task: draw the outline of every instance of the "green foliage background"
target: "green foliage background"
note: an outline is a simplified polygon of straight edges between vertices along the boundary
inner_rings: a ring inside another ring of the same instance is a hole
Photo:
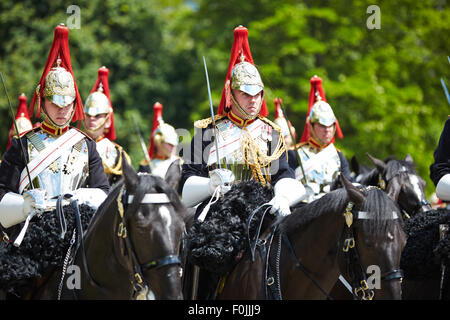
[[[164,120],[178,128],[185,128],[192,133],[192,121],[209,116],[209,104],[202,61],[202,55],[207,59],[214,106],[218,106],[229,60],[234,28],[242,24],[249,29],[249,41],[254,60],[261,72],[266,88],[266,100],[273,118],[273,98],[281,97],[298,134],[303,130],[310,86],[309,80],[314,74],[322,77],[326,96],[339,120],[345,137],[336,144],[349,159],[354,155],[361,163],[369,165],[365,152],[382,159],[390,155],[403,159],[408,152],[413,156],[420,174],[427,182],[427,195],[435,189],[429,178],[429,168],[449,108],[440,81],[440,77],[450,86],[449,46],[448,41],[450,13],[446,0],[415,1],[411,0],[373,2],[360,0],[330,1],[261,0],[255,1],[228,0],[164,1],[152,0],[26,1],[2,0],[0,4],[0,70],[4,76],[14,109],[21,92],[25,93],[29,102],[42,73],[52,40],[54,27],[61,22],[66,23],[73,13],[66,10],[71,4],[80,7],[80,29],[71,29],[69,39],[73,68],[82,98],[86,99],[96,79],[98,67],[105,65],[110,69],[110,86],[115,116],[117,140],[129,153],[136,168],[143,156],[133,121],[134,117],[147,143],[151,129],[153,103],[159,101],[164,105]],[[4,152],[11,123],[7,100],[3,90],[0,96],[0,153]],[[368,6],[373,4],[380,8],[381,29],[367,29],[367,21],[372,13],[367,13]]]

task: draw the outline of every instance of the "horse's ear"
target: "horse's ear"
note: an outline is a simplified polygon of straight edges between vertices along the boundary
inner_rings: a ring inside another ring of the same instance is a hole
[[[127,162],[129,161],[122,161],[122,172],[126,186],[136,186],[138,183],[139,179],[137,174],[133,167]]]
[[[358,205],[362,204],[365,198],[365,196],[362,191],[361,191],[356,187],[342,174],[340,174],[340,178],[341,182],[346,190],[349,198],[352,202]]]
[[[388,188],[386,190],[387,195],[395,202],[399,201],[398,200],[398,197],[400,193],[402,187],[397,180],[398,179],[394,179],[388,184]]]
[[[414,161],[411,155],[409,154],[408,153],[405,157],[404,161],[411,164],[414,164]]]
[[[356,156],[353,156],[351,159],[351,167],[352,171],[356,173],[358,175],[360,173],[360,169],[358,160],[357,160]]]
[[[386,167],[386,163],[383,161],[372,156],[368,153],[366,153],[366,154],[371,161],[376,167],[379,173],[383,173]]]
[[[164,180],[175,190],[177,190],[179,181],[181,177],[181,161],[182,160],[178,159],[171,163],[165,175],[165,176]]]

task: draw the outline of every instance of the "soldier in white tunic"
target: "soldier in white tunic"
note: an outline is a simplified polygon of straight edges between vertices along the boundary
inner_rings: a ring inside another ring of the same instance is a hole
[[[182,176],[179,186],[179,191],[182,195],[182,200],[187,207],[196,207],[195,219],[202,222],[207,216],[209,204],[216,197],[225,197],[233,184],[241,181],[252,180],[274,189],[274,196],[268,203],[272,206],[270,212],[275,215],[285,216],[291,213],[290,207],[301,201],[306,196],[304,186],[295,178],[294,171],[290,168],[286,159],[287,152],[280,127],[266,118],[268,112],[264,97],[264,85],[251,55],[248,42],[248,30],[240,25],[234,31],[234,42],[222,96],[217,115],[213,118],[195,121],[196,134],[191,142],[191,150],[184,150],[184,163],[182,167]],[[198,299],[209,299],[213,297],[217,282],[216,276],[202,269],[198,278]],[[186,271],[186,279],[193,275],[194,288],[197,280],[188,263]]]
[[[148,152],[150,163],[145,159],[140,163],[139,172],[151,172],[151,174],[158,176],[164,179],[170,165],[179,158],[180,162],[182,159],[176,155],[176,146],[177,148],[179,138],[174,127],[163,121],[163,105],[157,101],[153,106],[153,123]]]
[[[330,190],[341,172],[344,176],[351,181],[349,165],[342,152],[337,149],[334,144],[336,132],[341,139],[343,136],[339,124],[330,105],[326,101],[321,78],[314,76],[311,80],[310,105],[304,131],[301,139],[297,147],[302,166],[298,162],[297,157],[293,157],[289,158],[291,167],[295,168],[296,179],[300,180],[304,184],[308,194],[306,201],[310,202],[322,196]]]
[[[98,71],[98,75],[97,80],[90,94],[86,100],[84,111],[85,114],[84,123],[86,133],[97,143],[97,150],[102,160],[105,173],[111,186],[114,184],[122,177],[122,161],[128,161],[130,164],[130,158],[120,145],[115,142],[116,137],[114,125],[114,114],[110,98],[108,77],[109,71],[104,65]]]
[[[275,124],[266,118],[268,113],[264,98],[264,86],[259,73],[253,62],[248,43],[248,30],[244,27],[240,26],[234,29],[234,41],[229,65],[218,113],[215,117],[216,130],[213,129],[213,119],[209,118],[194,122],[197,132],[191,143],[190,154],[184,154],[184,161],[181,181],[179,186],[183,201],[188,207],[198,206],[197,216],[206,204],[208,199],[215,194],[225,194],[235,182],[252,179],[274,188],[275,196],[270,203],[272,207],[272,213],[286,215],[290,213],[290,207],[304,198],[305,190],[301,183],[295,180],[294,172],[289,166],[286,160],[286,148],[281,133],[281,129]],[[216,139],[219,150],[216,150],[213,130],[217,133]]]
[[[296,138],[296,130],[290,121],[287,121],[285,117],[281,108],[282,101],[281,98],[275,98],[274,100],[275,112],[274,123],[278,125],[281,129],[282,135],[285,141],[286,147],[289,150],[293,150]]]
[[[29,117],[27,107],[27,98],[23,92],[19,97],[19,103],[15,118],[16,123],[19,135],[21,135],[29,130],[33,129],[33,125]],[[13,123],[10,130],[9,137],[6,149],[10,148],[12,138],[18,138],[15,127],[14,123]]]
[[[20,223],[25,221],[24,230],[32,218],[43,212],[54,209],[56,201],[55,197],[69,193],[81,204],[87,204],[94,208],[98,207],[106,197],[109,190],[109,184],[103,171],[103,167],[94,141],[77,129],[70,127],[69,122],[81,120],[83,116],[83,105],[73,76],[68,43],[68,28],[63,25],[58,25],[55,29],[53,42],[45,68],[30,105],[30,116],[37,103],[37,116],[39,116],[42,108],[44,119],[41,125],[23,134],[19,139],[13,137],[10,148],[4,154],[0,167],[0,224],[4,231],[15,233]]]

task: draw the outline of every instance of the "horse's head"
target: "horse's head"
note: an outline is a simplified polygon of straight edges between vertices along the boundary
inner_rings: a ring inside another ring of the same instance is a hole
[[[184,226],[185,208],[182,204],[176,192],[161,178],[147,174],[137,174],[131,166],[124,162],[123,169],[124,183],[122,188],[121,199],[123,207],[123,215],[122,222],[127,231],[122,245],[127,251],[127,258],[135,276],[135,286],[142,287],[148,286],[149,292],[148,296],[158,299],[181,299],[181,269],[179,255],[179,247]]]
[[[400,263],[401,253],[406,243],[406,237],[402,227],[402,218],[397,206],[387,194],[378,188],[374,187],[368,187],[360,189],[356,187],[341,175],[341,181],[347,191],[349,203],[344,214],[346,223],[342,236],[342,246],[340,263],[342,271],[350,281],[358,296],[367,297],[371,295],[371,290],[364,290],[364,280],[369,287],[373,286],[375,299],[401,299],[401,285],[402,273],[400,269]]]
[[[420,212],[431,210],[431,207],[426,197],[425,192],[426,183],[417,173],[414,168],[414,162],[411,156],[408,154],[404,160],[397,160],[393,159],[387,162],[376,158],[367,153],[367,155],[375,166],[378,173],[378,186],[386,191],[389,196],[396,202],[398,203],[401,209],[411,216]]]

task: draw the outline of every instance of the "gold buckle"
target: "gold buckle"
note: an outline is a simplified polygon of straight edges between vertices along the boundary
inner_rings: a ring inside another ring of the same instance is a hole
[[[143,282],[143,280],[140,274],[139,273],[135,273],[135,274],[134,276],[138,283],[138,284],[142,284]]]
[[[346,223],[349,229],[353,222],[353,215],[351,211],[353,207],[353,203],[351,202],[349,202],[346,208],[346,210],[344,214],[343,213],[345,220]]]
[[[362,280],[360,281],[361,287],[357,288],[354,289],[354,291],[355,295],[359,297],[362,300],[372,300],[374,296],[374,291],[369,289],[368,285],[366,280]],[[358,293],[362,292],[361,293],[361,294]]]
[[[354,248],[355,246],[355,241],[353,237],[349,238],[348,238],[344,240],[344,244],[343,249],[344,252],[348,252],[350,248]]]
[[[127,232],[126,228],[123,223],[122,221],[119,225],[117,236],[118,234],[118,237],[125,238],[127,237]]]

